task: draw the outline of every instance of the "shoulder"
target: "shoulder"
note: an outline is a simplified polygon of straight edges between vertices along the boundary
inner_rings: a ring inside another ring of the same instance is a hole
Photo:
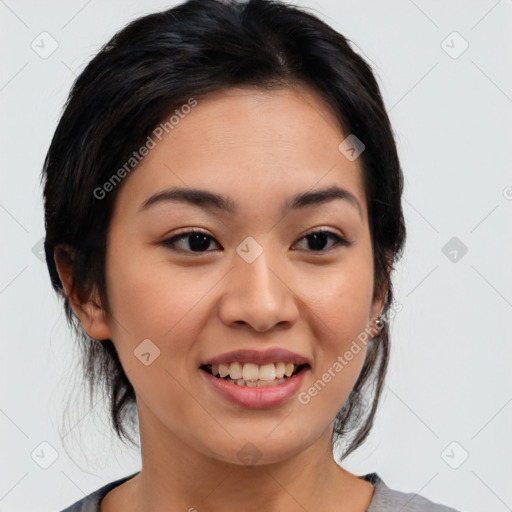
[[[390,489],[376,473],[371,473],[364,476],[363,478],[369,481],[374,485],[375,489],[373,497],[367,512],[394,512],[399,509],[402,512],[460,512],[452,508],[431,501],[415,493],[407,493]]]
[[[114,488],[120,485],[136,475],[136,473],[109,483],[98,489],[61,511],[62,512],[99,512],[101,500]]]

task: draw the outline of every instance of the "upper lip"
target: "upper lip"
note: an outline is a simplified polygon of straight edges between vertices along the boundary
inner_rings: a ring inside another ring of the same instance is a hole
[[[206,365],[223,364],[235,362],[248,363],[252,363],[260,365],[279,362],[292,363],[299,365],[310,364],[308,358],[283,348],[276,347],[264,350],[252,349],[244,349],[231,351],[214,357],[202,363],[202,365]]]

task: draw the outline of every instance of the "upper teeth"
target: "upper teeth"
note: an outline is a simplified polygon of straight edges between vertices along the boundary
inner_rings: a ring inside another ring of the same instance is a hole
[[[282,362],[259,365],[252,363],[247,363],[233,362],[229,364],[224,364],[212,365],[212,375],[220,375],[221,378],[228,376],[232,379],[255,380],[263,380],[267,381],[291,376],[297,365],[293,363],[286,363]]]

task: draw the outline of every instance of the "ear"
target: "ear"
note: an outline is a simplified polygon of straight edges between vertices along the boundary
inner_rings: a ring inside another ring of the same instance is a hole
[[[376,321],[378,317],[382,314],[385,304],[387,297],[388,289],[384,289],[380,290],[372,305],[370,315],[370,325],[378,331],[379,330],[376,326]],[[392,251],[386,251],[387,269],[387,273],[389,277],[392,269],[393,255]]]
[[[96,289],[90,296],[84,299],[76,290],[72,290],[73,278],[72,274],[76,250],[67,245],[62,244],[55,247],[54,259],[59,277],[63,286],[66,295],[74,312],[80,320],[84,329],[89,336],[98,340],[112,339],[112,334],[109,326]]]

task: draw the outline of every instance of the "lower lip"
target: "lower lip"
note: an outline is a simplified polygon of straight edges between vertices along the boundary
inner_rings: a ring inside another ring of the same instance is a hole
[[[258,409],[276,407],[281,405],[291,398],[298,391],[309,368],[305,368],[297,374],[289,378],[282,384],[270,387],[252,387],[240,386],[214,376],[207,371],[200,369],[200,373],[203,374],[207,382],[227,400],[236,405],[248,408]]]

